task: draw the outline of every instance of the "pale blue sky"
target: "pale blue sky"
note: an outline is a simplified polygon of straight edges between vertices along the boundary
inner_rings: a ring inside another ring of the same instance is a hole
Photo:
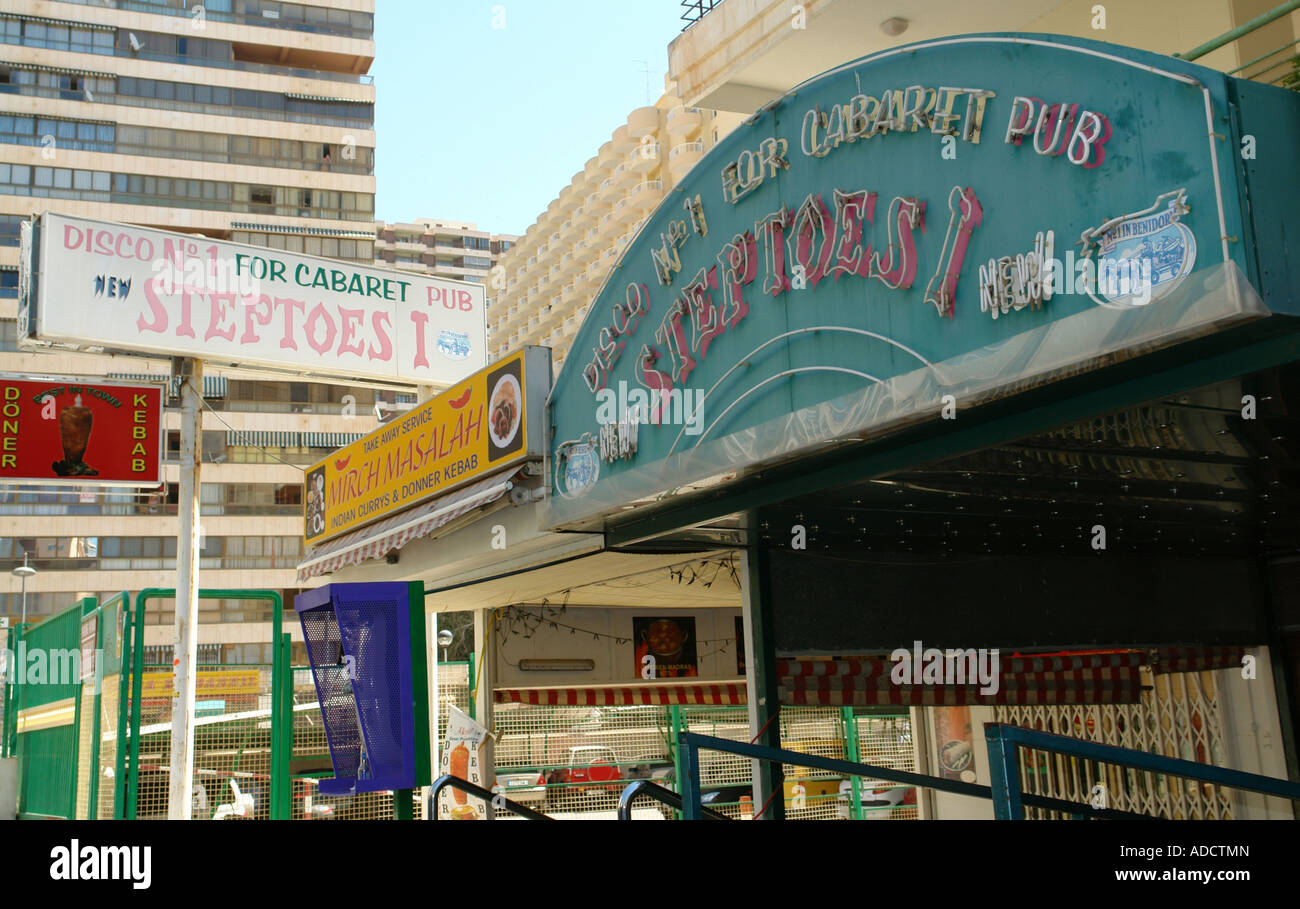
[[[376,217],[390,222],[435,217],[474,222],[490,232],[521,234],[634,109],[648,102],[643,61],[648,64],[651,103],[661,95],[667,66],[667,46],[683,25],[679,0],[377,0],[375,81],[377,94]]]

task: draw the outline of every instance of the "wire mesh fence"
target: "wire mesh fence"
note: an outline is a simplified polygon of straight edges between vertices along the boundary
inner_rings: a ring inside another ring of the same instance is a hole
[[[498,791],[514,801],[556,816],[612,815],[622,790],[634,778],[653,778],[670,782],[674,779],[672,724],[669,707],[639,706],[593,708],[500,704],[495,707],[495,767]]]
[[[394,816],[394,794],[390,792],[361,793],[353,795],[322,795],[319,790],[319,779],[333,775],[328,743],[310,668],[298,667],[293,670],[293,752],[291,767],[306,768],[292,772],[293,818],[309,820],[372,820],[389,819]],[[470,709],[470,670],[468,662],[439,663],[438,672],[438,696],[439,702],[438,741],[445,740],[449,707],[453,706],[468,713]],[[423,799],[418,791],[413,796],[413,818],[422,820],[424,813]]]
[[[745,707],[556,707],[501,703],[495,708],[495,767],[498,791],[517,802],[558,817],[612,817],[621,791],[632,781],[645,778],[678,792],[677,732],[686,731],[742,742],[752,739]],[[898,769],[915,769],[910,715],[856,716],[839,708],[784,708],[781,715],[781,739],[786,749],[837,759],[857,760]],[[877,780],[863,781],[859,787],[861,809],[852,810],[852,787],[842,774],[805,767],[786,765],[784,797],[787,817],[804,819],[917,818],[914,790]],[[699,752],[702,803],[734,819],[753,818],[751,759],[711,749]],[[675,812],[646,796],[635,802],[634,817],[674,816]],[[858,734],[859,754],[856,758],[848,746],[850,722]]]
[[[100,819],[112,819],[114,815],[114,804],[116,777],[117,744],[118,738],[117,732],[119,700],[119,674],[115,673],[104,677],[101,688],[100,717],[100,741],[97,771],[99,780],[94,816]]]
[[[266,665],[198,665],[193,737],[194,779],[191,795],[193,819],[270,819],[272,666]],[[174,697],[171,666],[146,666],[142,677],[140,737],[136,811],[137,819],[163,819],[167,818],[170,788],[171,726]]]
[[[852,720],[856,727],[857,759],[863,763],[908,772],[917,772],[911,717],[908,713],[896,714],[853,715]],[[862,779],[859,783],[860,817],[871,820],[910,820],[919,819],[916,788],[882,780]]]

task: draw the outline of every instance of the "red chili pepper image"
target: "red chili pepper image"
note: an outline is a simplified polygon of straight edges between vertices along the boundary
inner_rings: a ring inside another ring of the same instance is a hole
[[[341,471],[345,470],[350,461],[351,455],[341,459],[336,459],[334,463],[336,470]]]
[[[454,409],[459,409],[465,406],[468,402],[472,393],[472,386],[464,390],[464,392],[457,398],[448,401],[449,406]]]

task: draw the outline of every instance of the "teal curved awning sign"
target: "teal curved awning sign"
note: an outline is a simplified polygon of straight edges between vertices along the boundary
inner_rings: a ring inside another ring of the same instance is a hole
[[[673,190],[623,253],[578,332],[549,402],[551,493],[542,518],[547,526],[575,526],[694,484],[724,482],[756,466],[917,420],[940,419],[993,397],[1245,319],[1296,303],[1261,287],[1255,223],[1244,216],[1238,80],[1184,61],[1091,41],[1040,35],[974,35],[896,48],[840,67],[797,87],[721,141]],[[1295,111],[1293,94],[1250,84],[1267,108]]]

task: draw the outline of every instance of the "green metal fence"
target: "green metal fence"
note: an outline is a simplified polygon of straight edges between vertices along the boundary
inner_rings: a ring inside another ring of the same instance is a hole
[[[678,733],[693,732],[745,742],[752,738],[746,707],[659,706],[569,707],[499,704],[494,711],[496,776],[506,796],[528,806],[560,817],[611,816],[619,794],[633,780],[644,777],[674,790],[683,773],[677,750]],[[895,709],[786,707],[781,710],[781,741],[787,749],[830,758],[867,761],[901,770],[916,770],[910,712]],[[914,790],[878,780],[854,780],[816,769],[787,766],[784,796],[787,817],[809,819],[912,819],[918,817]],[[751,760],[719,752],[701,752],[700,780],[711,808],[736,819],[753,817]],[[668,818],[676,814],[646,797],[635,802],[637,812],[658,811]],[[598,763],[617,769],[612,773],[602,769],[599,784],[579,771]]]
[[[123,592],[101,603],[94,597],[86,597],[38,624],[12,628],[6,642],[13,656],[5,692],[4,720],[0,727],[0,744],[5,754],[16,757],[19,763],[18,812],[21,818],[93,819],[114,817],[117,773],[116,751],[122,672],[122,622],[129,609],[129,598]]]
[[[92,596],[78,602],[36,625],[11,628],[5,642],[13,656],[0,713],[0,753],[19,758],[19,816],[25,818],[103,819],[165,817],[170,769],[171,667],[144,665],[144,620],[149,601],[175,598],[170,588],[142,590],[133,603],[125,591],[107,599],[102,604]],[[288,687],[276,684],[287,675],[290,636],[281,632],[282,602],[279,592],[265,590],[200,590],[200,598],[269,600],[273,604],[274,659],[287,670],[274,673],[273,666],[197,666],[201,696],[196,704],[194,817],[290,817]]]

